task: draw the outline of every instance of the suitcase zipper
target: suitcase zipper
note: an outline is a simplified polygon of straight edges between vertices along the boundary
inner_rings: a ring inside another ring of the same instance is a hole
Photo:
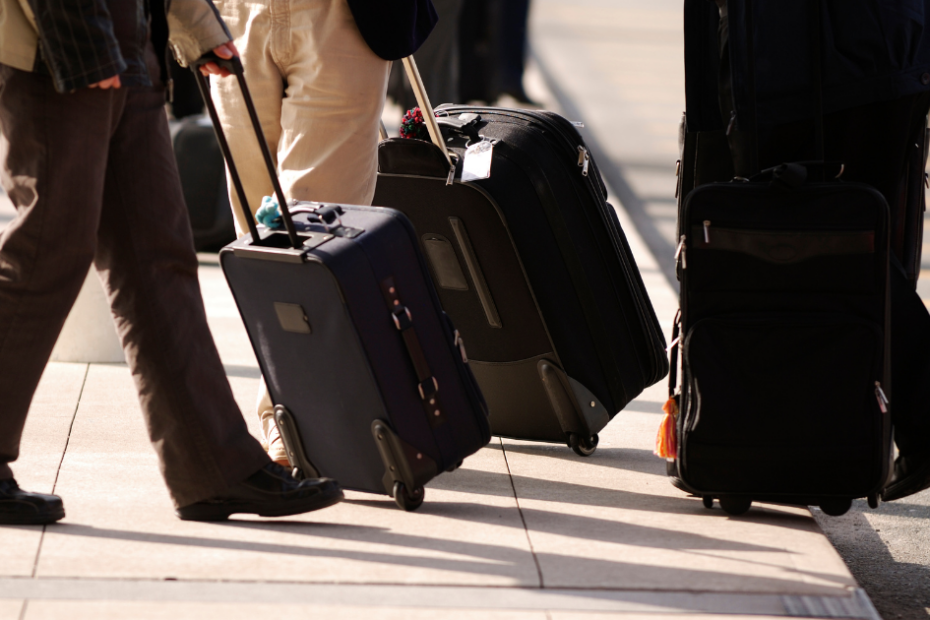
[[[577,146],[578,154],[578,166],[582,168],[582,176],[587,177],[589,169],[590,157],[589,153],[585,147],[581,145]]]
[[[686,250],[685,245],[686,239],[686,235],[681,235],[680,240],[675,253],[674,258],[677,262],[680,258],[681,266],[683,270],[687,268],[686,263]]]
[[[888,410],[889,402],[883,390],[879,381],[875,381],[875,395],[880,409],[883,414],[887,414]]]

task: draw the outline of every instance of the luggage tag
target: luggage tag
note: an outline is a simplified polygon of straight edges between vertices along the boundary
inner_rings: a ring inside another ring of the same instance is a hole
[[[463,181],[479,180],[489,178],[492,159],[492,154],[495,141],[485,138],[480,141],[467,147],[464,156],[461,179]]]

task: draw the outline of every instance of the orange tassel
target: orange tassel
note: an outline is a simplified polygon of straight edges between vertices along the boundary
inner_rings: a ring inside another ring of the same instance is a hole
[[[663,406],[663,410],[666,414],[663,419],[658,430],[654,455],[668,459],[673,459],[677,458],[677,428],[678,404],[675,397],[670,397]]]

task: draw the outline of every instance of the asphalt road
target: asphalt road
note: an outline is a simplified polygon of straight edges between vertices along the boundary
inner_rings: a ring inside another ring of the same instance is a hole
[[[677,157],[677,128],[684,107],[683,78],[682,0],[534,0],[531,33],[534,54],[565,115],[586,123],[585,136],[604,175],[676,288],[674,261],[676,208],[674,168]],[[856,502],[848,514],[838,518],[827,516],[814,509],[815,516],[885,620],[928,620],[930,609],[930,490],[871,511],[864,501]],[[923,279],[918,289],[925,301],[930,301],[930,252],[925,244]]]

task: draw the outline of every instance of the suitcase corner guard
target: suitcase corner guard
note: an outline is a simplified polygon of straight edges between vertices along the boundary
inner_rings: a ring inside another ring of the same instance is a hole
[[[385,467],[385,473],[382,480],[386,494],[393,495],[395,482],[402,482],[407,489],[415,489],[421,487],[439,473],[436,462],[424,453],[400,439],[385,421],[377,419],[372,422],[371,430]]]
[[[300,470],[301,476],[294,476],[301,478],[315,478],[320,477],[320,473],[308,458],[301,442],[297,425],[292,413],[282,405],[275,405],[274,410],[274,418],[280,434],[282,438],[289,461],[296,469]]]
[[[610,416],[605,407],[598,398],[579,382],[573,379],[554,363],[546,359],[541,359],[536,366],[546,394],[563,430],[567,435],[574,433],[584,437],[591,437],[604,428],[610,420]]]

